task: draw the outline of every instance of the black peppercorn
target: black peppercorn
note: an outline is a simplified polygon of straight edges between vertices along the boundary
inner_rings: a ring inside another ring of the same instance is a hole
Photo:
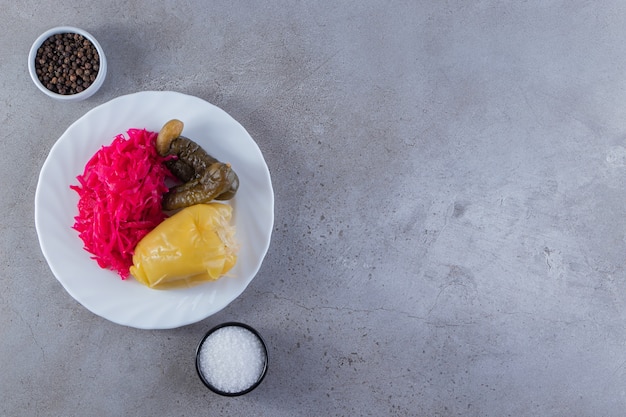
[[[39,79],[46,88],[55,93],[63,95],[69,95],[78,93],[84,90],[95,81],[99,68],[99,57],[96,47],[82,35],[75,33],[63,33],[50,36],[45,40],[37,51],[35,62],[35,70]],[[77,84],[77,80],[81,80],[81,84]]]

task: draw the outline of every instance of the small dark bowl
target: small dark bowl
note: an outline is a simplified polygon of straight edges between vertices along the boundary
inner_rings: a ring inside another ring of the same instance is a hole
[[[268,354],[265,342],[259,333],[253,328],[246,324],[238,322],[228,322],[217,325],[206,333],[198,344],[196,351],[196,370],[198,375],[205,386],[215,393],[224,396],[232,397],[244,395],[250,392],[260,385],[266,374],[268,366]],[[208,338],[216,331],[225,327],[241,327],[253,333],[258,339],[262,347],[264,359],[264,366],[256,382],[244,390],[236,392],[224,392],[212,385],[204,376],[200,364],[200,353],[204,342]]]

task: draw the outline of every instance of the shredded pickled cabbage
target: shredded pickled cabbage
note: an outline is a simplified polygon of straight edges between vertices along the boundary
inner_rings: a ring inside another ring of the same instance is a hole
[[[157,133],[141,129],[131,129],[127,131],[128,138],[121,134],[115,137],[111,145],[101,147],[86,164],[83,174],[76,176],[79,184],[69,186],[79,194],[78,211],[73,228],[77,231],[84,244],[84,249],[89,252],[101,268],[113,270],[123,279],[128,278],[135,246],[143,237],[167,217],[161,207],[163,194],[168,191],[165,180],[173,176],[163,163],[165,159],[157,153],[155,145]]]

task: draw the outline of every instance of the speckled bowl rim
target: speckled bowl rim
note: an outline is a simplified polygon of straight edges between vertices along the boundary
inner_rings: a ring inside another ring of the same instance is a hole
[[[28,58],[28,67],[31,78],[38,89],[48,96],[60,101],[71,102],[80,101],[89,98],[98,91],[104,82],[107,71],[107,62],[103,49],[93,35],[82,29],[70,26],[58,26],[50,29],[41,34],[34,42],[31,47]],[[99,55],[100,66],[98,70],[98,74],[93,84],[83,91],[79,93],[68,95],[62,95],[48,90],[41,82],[36,74],[35,63],[36,54],[43,42],[51,36],[60,33],[76,33],[81,35],[88,39],[96,48]]]
[[[255,329],[248,325],[240,322],[230,321],[218,325],[209,330],[200,341],[196,349],[196,359],[195,363],[197,374],[205,386],[215,393],[224,396],[232,397],[239,396],[246,394],[258,387],[265,377],[268,367],[269,357],[266,344],[264,340],[261,336]],[[206,339],[216,331],[226,327],[241,327],[253,333],[259,340],[262,346],[265,360],[263,369],[257,381],[245,390],[237,392],[225,392],[218,389],[206,380],[200,368],[200,351],[202,346]]]

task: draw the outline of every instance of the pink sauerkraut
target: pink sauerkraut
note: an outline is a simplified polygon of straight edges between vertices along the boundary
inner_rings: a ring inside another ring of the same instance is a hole
[[[104,146],[87,162],[83,174],[76,176],[79,184],[69,186],[79,194],[78,211],[73,228],[77,231],[84,244],[85,250],[92,254],[99,266],[117,272],[122,279],[128,278],[135,246],[143,237],[167,217],[161,207],[163,195],[168,189],[164,181],[172,175],[163,163],[164,158],[158,155],[155,145],[157,133],[141,129],[129,129],[127,139],[123,134],[117,135],[110,146]]]

